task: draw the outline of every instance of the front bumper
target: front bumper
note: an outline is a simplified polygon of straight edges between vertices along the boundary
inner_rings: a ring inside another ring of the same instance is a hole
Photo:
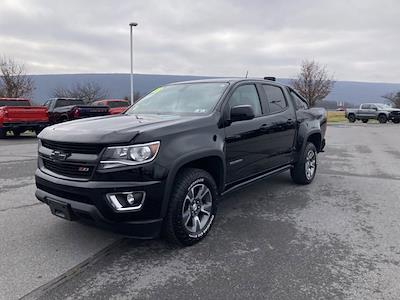
[[[165,183],[161,181],[133,182],[87,181],[75,181],[58,178],[49,175],[38,169],[35,174],[36,183],[37,189],[35,194],[38,200],[48,204],[49,200],[57,201],[68,205],[70,209],[74,219],[93,224],[99,227],[111,230],[131,237],[147,239],[158,237],[160,233],[163,219],[160,217],[161,207]],[[131,191],[142,191],[146,192],[146,197],[142,210],[135,212],[117,212],[111,207],[106,199],[106,194],[118,192],[129,192]]]

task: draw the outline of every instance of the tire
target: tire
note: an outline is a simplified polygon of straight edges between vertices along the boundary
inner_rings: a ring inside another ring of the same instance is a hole
[[[400,119],[393,119],[393,123],[397,124],[400,123]]]
[[[364,123],[368,123],[369,120],[367,119],[363,119],[362,122]]]
[[[19,137],[22,132],[19,130],[14,130],[12,131],[14,136],[15,137]]]
[[[298,162],[294,166],[291,170],[291,176],[293,181],[298,184],[310,184],[314,179],[316,174],[317,168],[317,149],[313,143],[308,142]]]
[[[7,130],[3,129],[5,128],[0,128],[0,139],[5,138],[6,138],[7,134]]]
[[[378,119],[379,123],[383,124],[386,123],[387,123],[388,119],[386,115],[382,114],[378,116]]]
[[[217,187],[213,178],[209,173],[200,169],[188,168],[182,170],[178,175],[174,184],[170,200],[167,214],[163,228],[163,236],[169,242],[183,246],[190,246],[195,244],[204,238],[210,230],[216,214],[218,197]],[[200,193],[203,196],[200,198]]]
[[[354,114],[349,114],[348,117],[348,119],[350,123],[354,123],[356,120],[356,118]]]

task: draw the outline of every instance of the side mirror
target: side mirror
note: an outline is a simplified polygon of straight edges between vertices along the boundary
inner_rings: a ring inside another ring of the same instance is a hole
[[[254,111],[251,105],[238,105],[231,108],[230,115],[231,122],[246,120],[254,119],[255,115]]]

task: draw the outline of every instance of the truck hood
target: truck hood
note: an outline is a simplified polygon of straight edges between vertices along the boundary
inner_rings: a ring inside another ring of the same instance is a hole
[[[118,143],[128,143],[140,132],[151,130],[186,122],[195,117],[188,117],[165,115],[123,115],[114,115],[76,120],[55,125],[45,128],[39,135],[39,139],[44,139],[61,142],[109,144]]]

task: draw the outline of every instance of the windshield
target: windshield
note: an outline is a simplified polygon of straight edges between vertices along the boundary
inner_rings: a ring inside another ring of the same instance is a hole
[[[56,103],[55,107],[61,107],[75,105],[84,105],[84,101],[83,100],[69,99],[58,99]]]
[[[376,104],[376,106],[380,109],[389,109],[392,107],[390,105],[384,104]]]
[[[207,114],[211,112],[219,100],[228,85],[226,82],[212,83],[200,83],[184,84],[170,85],[158,88],[143,98],[127,111],[127,114]]]
[[[1,101],[0,99],[0,107],[3,106],[30,106],[30,104],[29,100],[6,100],[2,99]]]

